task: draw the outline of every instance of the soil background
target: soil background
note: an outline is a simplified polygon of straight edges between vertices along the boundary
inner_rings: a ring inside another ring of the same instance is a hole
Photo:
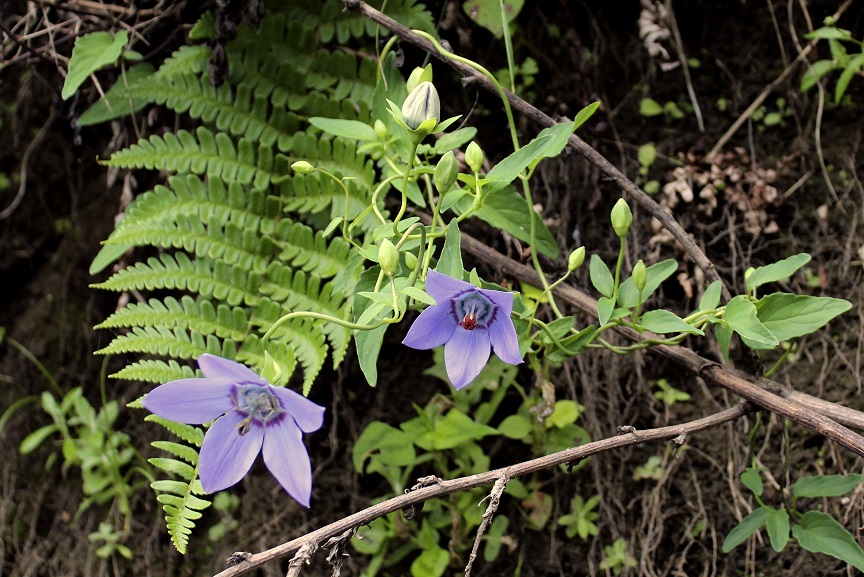
[[[666,71],[646,52],[638,35],[639,2],[559,1],[528,2],[515,21],[514,47],[517,63],[533,57],[539,70],[520,94],[552,116],[573,116],[582,106],[599,99],[603,108],[579,134],[635,182],[659,181],[656,196],[697,240],[733,291],[743,292],[743,271],[802,251],[814,260],[784,287],[795,292],[848,299],[854,307],[819,333],[802,339],[791,363],[784,364],[774,378],[796,389],[862,410],[862,272],[864,78],[856,74],[841,104],[833,104],[835,74],[826,78],[823,102],[816,88],[802,94],[798,89],[806,65],[792,65],[808,29],[839,9],[836,1],[797,2],[671,2],[685,54],[699,65]],[[124,122],[79,129],[74,120],[99,96],[90,84],[69,101],[60,100],[63,62],[51,54],[70,55],[72,38],[51,35],[53,42],[11,38],[15,23],[34,9],[54,23],[76,16],[95,29],[111,20],[89,17],[83,7],[49,8],[48,2],[7,2],[0,10],[0,318],[0,410],[48,390],[47,379],[21,350],[35,356],[65,391],[79,386],[94,405],[100,405],[100,373],[121,367],[125,359],[93,356],[113,335],[92,329],[117,307],[117,295],[91,289],[88,268],[119,213],[125,189],[140,193],[162,178],[145,172],[112,174],[97,160],[136,138]],[[551,523],[539,532],[525,528],[515,503],[502,501],[502,514],[511,515],[510,544],[494,563],[477,563],[474,575],[607,575],[600,567],[606,546],[623,537],[637,563],[624,575],[853,575],[842,562],[804,552],[794,542],[777,554],[764,538],[723,554],[719,545],[754,503],[737,478],[752,461],[767,469],[765,502],[779,504],[788,481],[804,474],[861,472],[861,460],[814,434],[764,413],[755,445],[747,443],[756,416],[693,437],[679,454],[662,445],[642,444],[596,457],[572,476],[551,470],[543,477],[554,504]],[[260,464],[233,492],[241,499],[228,532],[213,542],[200,530],[185,558],[172,550],[158,504],[148,490],[136,494],[129,544],[134,559],[99,559],[87,537],[111,511],[97,505],[75,518],[82,497],[80,473],[46,461],[61,449],[50,440],[25,458],[17,451],[22,438],[51,420],[34,402],[12,412],[2,431],[0,576],[207,575],[220,571],[232,551],[261,551],[368,506],[385,489],[380,477],[358,475],[351,464],[350,447],[368,422],[379,419],[397,426],[409,409],[393,401],[410,397],[422,404],[442,389],[441,381],[417,373],[432,362],[427,354],[405,350],[394,334],[382,350],[379,387],[367,389],[352,352],[340,371],[321,374],[313,396],[331,414],[322,432],[306,437],[316,471],[312,509],[306,510],[289,501]],[[621,424],[647,428],[691,420],[738,402],[648,353],[620,357],[592,350],[556,371],[557,397],[577,400],[587,408],[579,423],[596,439],[612,436]],[[620,191],[580,157],[569,152],[541,166],[536,185],[538,207],[562,247],[584,246],[611,262],[617,251],[606,222]],[[677,245],[637,209],[628,261],[678,258],[682,268],[663,287],[658,305],[680,313],[694,308],[706,283]],[[502,43],[469,20],[457,2],[429,2],[431,12],[442,15],[441,34],[460,52],[496,71],[507,66]],[[436,74],[445,112],[455,114],[471,108],[481,135],[494,134],[501,121],[493,97],[463,86],[441,66]],[[178,9],[151,29],[152,59],[160,60],[183,43],[186,30],[210,4],[180,1]],[[572,495],[601,495],[597,537],[569,539],[553,521],[567,512]],[[762,91],[790,65],[795,70],[772,90],[761,112],[743,124],[716,158],[705,154]],[[158,454],[148,443],[157,432],[135,411],[123,408],[116,424],[146,457]],[[861,541],[863,489],[823,504]],[[464,229],[514,259],[524,259],[524,246],[479,224]],[[864,2],[848,2],[838,25],[864,38]],[[108,381],[107,394],[125,406],[149,389],[142,384]],[[653,396],[658,378],[691,395],[691,400],[666,407]],[[531,456],[497,440],[487,446],[494,467]],[[762,360],[735,349],[736,365],[753,371],[775,362],[777,354]],[[648,141],[656,145],[657,160],[641,175],[637,149]],[[634,471],[654,456],[661,458],[659,478],[634,478]],[[480,141],[489,158],[500,159],[508,153],[506,140]],[[655,116],[640,115],[640,101],[648,96],[667,110]],[[358,575],[368,560],[356,554],[347,560],[343,575]],[[477,266],[483,277],[503,282],[502,274],[466,257],[466,268]],[[716,359],[717,349],[706,339],[687,344]],[[304,574],[327,575],[329,570],[321,555]],[[288,563],[272,563],[259,574],[284,576]],[[696,95],[705,127],[700,132],[687,83]],[[538,130],[525,119],[517,119],[524,141]],[[831,58],[821,42],[808,59]],[[224,520],[210,510],[201,525],[212,526]],[[408,565],[388,569],[392,575],[408,575]],[[587,270],[573,282],[588,288]],[[674,182],[690,182],[693,198]],[[565,263],[546,263],[549,270],[564,270]],[[680,58],[667,40],[671,63]],[[139,9],[163,6],[144,0]],[[406,50],[408,63],[422,57]],[[520,376],[530,386],[530,370]],[[455,562],[448,574],[462,572]]]

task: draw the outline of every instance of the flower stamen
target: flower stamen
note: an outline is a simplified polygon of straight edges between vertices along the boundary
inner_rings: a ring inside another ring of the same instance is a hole
[[[471,310],[467,312],[462,321],[461,325],[464,329],[469,331],[473,330],[476,326],[477,321],[477,317],[473,305]]]

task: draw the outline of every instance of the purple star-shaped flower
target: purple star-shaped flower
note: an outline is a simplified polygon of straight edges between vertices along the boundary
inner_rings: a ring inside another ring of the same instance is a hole
[[[201,424],[215,420],[206,433],[199,454],[198,470],[203,489],[210,493],[232,486],[244,477],[262,449],[265,464],[286,491],[303,506],[308,507],[311,493],[311,466],[308,454],[302,440],[302,433],[314,432],[322,426],[324,408],[288,389],[274,386],[242,364],[209,354],[198,356],[198,366],[204,374],[204,378],[181,379],[158,386],[143,399],[143,406],[161,418],[189,424]]]
[[[511,317],[514,295],[509,292],[479,289],[475,285],[429,270],[426,279],[426,291],[438,303],[423,311],[415,321],[403,341],[404,345],[417,349],[425,350],[444,345],[445,366],[447,374],[456,389],[462,389],[476,378],[488,361],[491,348],[502,361],[511,364],[519,364],[523,362],[519,352],[518,339]]]

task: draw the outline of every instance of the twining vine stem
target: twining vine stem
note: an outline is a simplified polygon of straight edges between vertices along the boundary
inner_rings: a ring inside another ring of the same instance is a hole
[[[764,408],[777,413],[805,427],[832,439],[859,455],[864,457],[864,438],[829,418],[817,413],[812,404],[804,404],[800,395],[792,399],[758,387],[746,379],[687,349],[679,347],[657,346],[654,350],[688,368],[697,374]],[[649,211],[672,234],[710,281],[721,280],[724,298],[729,301],[731,294],[717,273],[713,264],[674,218],[600,154],[574,134],[569,137],[569,145],[606,174],[624,190],[627,195]],[[432,42],[359,0],[344,0],[346,8],[368,18],[399,36],[404,40],[438,57],[465,76],[491,91],[499,91],[492,82],[469,66],[443,57]],[[503,256],[482,245],[475,247],[487,256],[497,255],[497,263],[519,278],[535,284],[540,283],[533,270]],[[596,300],[572,287],[564,285],[554,291],[587,314],[596,314]],[[510,104],[540,125],[551,126],[555,123],[553,119],[516,95],[503,89]],[[637,340],[641,338],[634,330],[618,326],[618,331],[631,340]],[[771,389],[783,390],[779,384]]]
[[[308,550],[332,537],[339,535],[347,530],[365,525],[392,512],[436,498],[482,486],[491,485],[502,478],[511,479],[560,465],[573,464],[589,456],[644,442],[671,439],[679,446],[693,433],[718,426],[755,411],[756,407],[749,403],[744,403],[697,420],[681,424],[644,430],[627,428],[628,432],[506,467],[470,476],[439,482],[387,500],[332,523],[312,532],[259,553],[238,555],[233,558],[243,558],[239,563],[219,573],[214,577],[233,577],[247,573],[264,564],[290,555],[304,548]]]
[[[675,362],[694,374],[716,384],[745,399],[765,409],[783,416],[804,427],[832,439],[860,456],[864,456],[864,438],[836,421],[842,422],[854,427],[864,429],[864,413],[791,390],[774,381],[759,377],[754,378],[721,366],[685,347],[660,345],[648,349]],[[508,258],[463,232],[461,240],[462,248],[484,262],[520,280],[533,284],[538,282],[533,269]],[[575,287],[563,283],[554,289],[559,299],[592,316],[597,315],[597,301]],[[657,338],[648,332],[641,336],[633,329],[618,326],[613,329],[630,340],[637,341],[647,337]],[[756,380],[759,385],[752,383],[751,379]]]
[[[566,464],[573,463],[592,455],[646,441],[672,439],[679,445],[685,441],[687,435],[737,419],[762,407],[836,441],[859,455],[864,456],[864,438],[824,415],[828,414],[851,425],[864,428],[864,413],[792,392],[767,379],[759,379],[761,387],[684,347],[657,346],[651,349],[692,371],[696,375],[719,385],[748,401],[737,406],[688,423],[640,431],[630,428],[628,433],[604,439],[506,467],[466,477],[442,481],[393,498],[358,512],[305,535],[259,553],[238,555],[239,563],[219,573],[216,577],[232,577],[246,573],[264,564],[300,551],[310,552],[292,564],[295,571],[325,540],[341,535],[395,511],[435,498]],[[712,263],[678,223],[644,192],[591,147],[575,135],[571,135],[569,144],[614,181],[633,199],[660,221],[704,272],[709,280],[721,280]],[[462,245],[467,251],[487,259],[493,265],[522,280],[537,283],[536,271],[503,256],[463,233]],[[344,0],[347,8],[361,14],[432,54],[440,56],[432,43],[358,0]],[[564,300],[587,314],[596,314],[596,300],[572,286],[562,285],[554,291]],[[554,125],[553,119],[505,89],[505,95],[513,106],[544,127]],[[446,63],[491,91],[493,83],[464,64],[445,59]],[[617,331],[629,339],[638,341],[643,337],[631,329],[617,326]],[[724,284],[723,292],[726,299],[732,297]]]
[[[726,300],[731,299],[731,294],[716,271],[714,265],[678,222],[655,201],[600,154],[580,138],[574,134],[569,137],[568,145],[607,175],[613,181],[631,198],[657,218],[662,224],[684,248],[687,253],[705,274],[709,281],[721,281],[723,294]],[[360,14],[398,35],[405,41],[418,47],[441,59],[465,77],[493,92],[498,93],[498,88],[487,78],[468,65],[443,57],[437,50],[433,43],[417,34],[408,28],[359,0],[343,0],[347,9]],[[511,105],[541,126],[548,127],[557,124],[553,119],[532,105],[506,89],[501,89]]]

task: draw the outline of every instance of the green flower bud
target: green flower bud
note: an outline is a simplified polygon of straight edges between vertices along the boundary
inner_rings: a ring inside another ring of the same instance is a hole
[[[473,140],[467,147],[465,153],[465,160],[468,165],[475,173],[479,172],[482,167],[484,159],[484,154],[482,150]]]
[[[448,151],[441,158],[436,166],[434,174],[434,183],[437,190],[442,195],[447,192],[456,181],[458,176],[458,164],[452,151]]]
[[[568,270],[571,272],[576,271],[584,263],[585,257],[585,247],[583,246],[572,251],[568,258]]]
[[[283,369],[271,355],[265,349],[264,354],[264,362],[263,369],[260,375],[273,385],[277,383],[283,378]]]
[[[381,140],[385,140],[388,135],[388,131],[387,127],[380,119],[376,119],[373,126],[376,136]]]
[[[403,120],[412,130],[416,130],[423,122],[433,119],[437,122],[440,117],[440,101],[437,91],[431,82],[425,81],[418,85],[410,92],[401,109]]]
[[[315,170],[313,165],[306,161],[298,161],[291,164],[292,169],[297,173],[306,175],[311,174]]]
[[[640,259],[634,266],[632,272],[632,276],[635,287],[640,291],[644,290],[647,282],[647,270],[644,262]]]
[[[617,236],[623,239],[626,235],[632,223],[633,216],[630,208],[627,202],[622,198],[616,203],[611,212],[611,220],[612,226]]]
[[[405,263],[408,269],[415,270],[418,260],[417,256],[413,253],[407,251],[404,256],[405,256]]]
[[[414,90],[417,86],[423,82],[432,82],[432,67],[429,63],[425,68],[415,68],[411,73],[406,83],[406,88],[409,93]]]
[[[380,244],[378,254],[379,264],[383,272],[389,276],[392,276],[397,270],[399,258],[399,254],[396,248],[390,240],[385,238]]]

